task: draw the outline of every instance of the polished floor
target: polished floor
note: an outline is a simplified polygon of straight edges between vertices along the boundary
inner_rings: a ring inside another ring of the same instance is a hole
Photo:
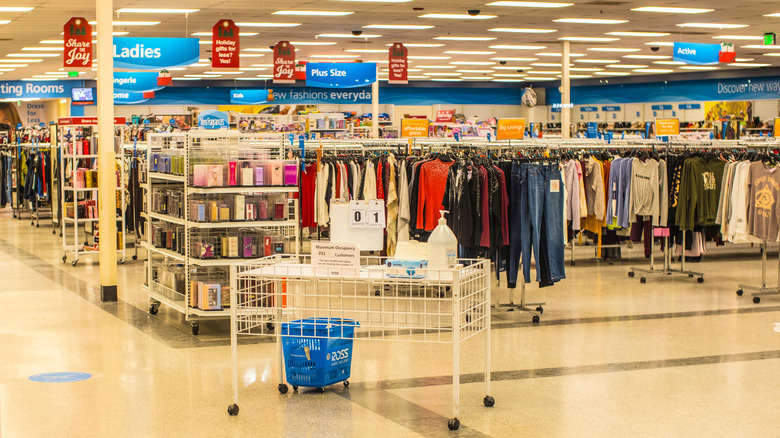
[[[225,410],[232,400],[228,322],[201,323],[199,336],[193,336],[181,315],[162,306],[157,316],[147,314],[148,297],[142,288],[143,262],[130,260],[119,268],[119,302],[102,304],[98,298],[98,268],[96,260],[83,259],[76,267],[62,263],[61,240],[44,220],[39,228],[31,227],[28,219],[14,220],[9,209],[2,209],[0,221],[0,437],[385,437],[445,436],[540,437],[761,437],[780,436],[779,400],[780,368],[780,298],[765,297],[759,305],[735,294],[738,283],[760,283],[759,249],[744,245],[710,249],[703,262],[688,266],[705,274],[705,283],[678,276],[651,276],[645,285],[626,275],[629,267],[647,265],[639,246],[623,252],[626,259],[610,263],[592,260],[592,248],[577,248],[577,266],[567,268],[567,279],[554,287],[540,290],[533,285],[528,288],[528,301],[546,300],[540,325],[531,324],[532,313],[499,311],[493,314],[491,345],[495,407],[484,408],[483,360],[484,338],[479,335],[463,344],[460,430],[451,433],[446,426],[451,413],[451,348],[440,344],[356,341],[350,388],[334,386],[322,394],[310,390],[280,395],[276,387],[275,344],[259,338],[242,341],[239,348],[240,414],[231,418]],[[31,375],[53,372],[86,372],[93,377],[72,383],[41,383],[28,380]],[[770,281],[776,281],[776,249],[770,252]],[[510,299],[507,288],[495,287],[503,303]]]

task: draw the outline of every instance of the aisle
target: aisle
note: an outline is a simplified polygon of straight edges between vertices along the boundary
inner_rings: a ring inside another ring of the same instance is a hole
[[[780,334],[772,330],[780,318],[780,300],[767,299],[757,306],[733,293],[739,281],[755,282],[760,268],[756,249],[741,248],[742,260],[721,257],[722,249],[714,249],[697,268],[706,272],[705,284],[681,279],[656,278],[643,285],[625,275],[629,267],[646,264],[638,249],[631,251],[632,260],[611,264],[585,260],[588,253],[579,254],[577,267],[567,267],[567,281],[546,290],[529,287],[529,298],[548,301],[540,326],[531,326],[529,314],[502,312],[493,317],[494,409],[482,408],[481,358],[481,336],[466,344],[463,355],[462,430],[451,434],[445,429],[450,400],[448,347],[438,345],[401,343],[356,343],[350,389],[330,388],[323,394],[308,391],[281,396],[276,390],[272,342],[243,342],[239,352],[242,389],[240,416],[231,418],[224,412],[230,400],[230,368],[227,323],[203,323],[199,337],[192,336],[181,315],[162,307],[155,318],[146,313],[148,298],[140,286],[144,264],[139,260],[119,267],[119,303],[101,303],[97,300],[98,266],[88,259],[75,267],[61,263],[60,240],[46,224],[37,229],[11,218],[10,210],[0,210],[0,268],[4,275],[0,295],[0,436],[135,436],[521,436],[762,436],[780,425],[774,411],[780,363]],[[91,373],[91,379],[70,383],[38,383],[27,380],[32,374],[69,371]]]

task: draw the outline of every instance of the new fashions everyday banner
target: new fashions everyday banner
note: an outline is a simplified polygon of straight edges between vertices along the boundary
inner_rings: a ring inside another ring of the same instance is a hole
[[[159,38],[115,37],[113,40],[114,68],[146,70],[158,70],[173,67],[187,66],[198,62],[200,51],[199,38]]]
[[[113,72],[114,92],[127,92],[125,93],[156,91],[163,89],[164,87],[158,85],[158,72]]]

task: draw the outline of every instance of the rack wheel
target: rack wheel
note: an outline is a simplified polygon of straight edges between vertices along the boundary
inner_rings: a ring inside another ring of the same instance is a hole
[[[321,388],[317,388],[317,390],[319,393],[323,393],[325,392],[325,388],[319,387]]]
[[[647,281],[645,277],[641,277],[640,279],[640,283],[644,284]]]
[[[382,294],[381,293],[380,290],[376,290],[374,295],[378,297]]]
[[[543,314],[544,310],[542,306],[538,306],[536,309],[536,311],[540,312],[540,314]]]
[[[343,384],[345,388],[348,387],[349,387],[349,382],[350,381],[347,380],[343,381]]]
[[[278,389],[281,394],[286,394],[288,391],[288,387],[286,384],[282,383],[281,382],[278,386]],[[297,387],[293,387],[295,391],[296,389],[297,391]]]
[[[298,390],[298,386],[293,385],[292,387],[295,392],[299,391]]]
[[[532,318],[532,323],[535,324],[539,324],[540,320],[540,317],[538,315],[534,315]]]
[[[760,297],[756,296],[757,297],[753,297],[753,303],[757,304],[760,303],[761,300]]]
[[[78,260],[77,258],[75,261],[74,259],[71,263],[73,267],[74,266],[75,268],[76,264],[77,266]]]
[[[150,314],[152,315],[156,315],[158,312],[159,308],[159,304],[158,304],[152,303],[154,304],[150,304],[149,311]]]
[[[125,259],[123,258],[119,260],[119,262],[120,264],[124,264],[125,263]]]
[[[495,404],[495,400],[491,395],[490,397],[489,395],[484,397],[483,402],[485,407],[493,407]]]
[[[690,278],[693,278],[695,276],[692,274],[688,274],[689,279]]]
[[[67,255],[63,255],[62,259],[63,263],[67,263]]]
[[[576,265],[575,261],[571,261],[570,264],[571,266],[575,266]]]
[[[267,322],[266,325],[267,330],[272,331],[275,329],[275,324],[272,322]]]
[[[453,418],[448,421],[448,426],[449,430],[458,430],[460,426],[460,422],[458,418]]]
[[[742,296],[744,292],[742,289],[740,289],[736,291],[737,296]]]
[[[54,230],[52,230],[52,234],[56,234],[56,231]]]
[[[629,271],[628,273],[628,277],[633,278],[635,275],[636,274],[632,271]]]
[[[191,326],[191,331],[193,335],[197,336],[199,332],[199,324],[195,323],[192,323]]]
[[[698,283],[702,283],[704,282],[704,278],[702,277],[698,277],[697,280]]]
[[[133,261],[137,260],[138,256],[137,258],[137,255],[133,255],[132,258],[132,260],[135,260]]]
[[[239,408],[238,405],[234,404],[231,404],[228,408],[227,410],[229,415],[232,416],[237,416],[239,412]]]

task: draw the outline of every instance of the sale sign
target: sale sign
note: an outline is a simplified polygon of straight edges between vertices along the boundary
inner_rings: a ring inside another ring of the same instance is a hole
[[[426,119],[416,119],[404,118],[401,122],[401,135],[403,138],[428,137],[429,135],[429,121]]]
[[[295,70],[296,66],[295,61],[295,47],[287,41],[279,41],[274,47],[274,57],[273,61],[274,67],[274,76],[273,83],[296,83]]]
[[[72,17],[64,26],[64,47],[63,66],[66,68],[92,68],[92,27],[84,17]]]
[[[520,140],[524,138],[526,122],[526,119],[520,118],[514,118],[510,119],[499,119],[498,122],[496,136],[497,140]]]
[[[408,84],[408,62],[407,64],[408,50],[402,43],[394,43],[389,50],[389,69],[388,84]]]
[[[671,118],[667,119],[655,119],[655,133],[657,137],[666,136],[673,136],[680,135],[679,119],[675,118]]]
[[[217,22],[212,28],[212,68],[237,68],[240,66],[239,57],[240,46],[239,35],[239,28],[232,20],[224,19]]]

